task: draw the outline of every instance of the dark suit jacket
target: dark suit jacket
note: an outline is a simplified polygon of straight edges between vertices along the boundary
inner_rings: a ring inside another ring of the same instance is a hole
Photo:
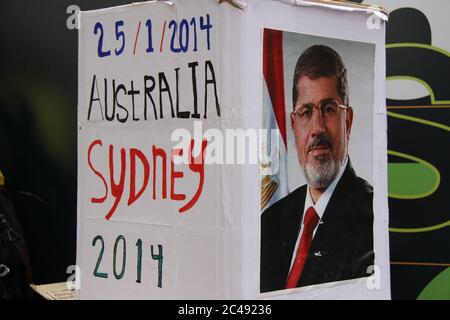
[[[369,183],[356,175],[349,160],[348,164],[328,203],[311,245],[308,258],[299,281],[298,287],[321,283],[332,282],[368,276],[367,268],[374,264],[373,237],[373,189]],[[305,184],[264,211],[261,217],[261,255],[260,286],[261,292],[266,292],[284,289],[301,224],[307,188]]]

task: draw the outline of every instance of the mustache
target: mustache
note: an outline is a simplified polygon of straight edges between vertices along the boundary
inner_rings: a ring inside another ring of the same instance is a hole
[[[308,149],[308,153],[309,152],[315,148],[318,147],[322,147],[331,148],[331,143],[330,139],[327,134],[323,133],[321,133],[315,137],[313,142],[309,145]]]

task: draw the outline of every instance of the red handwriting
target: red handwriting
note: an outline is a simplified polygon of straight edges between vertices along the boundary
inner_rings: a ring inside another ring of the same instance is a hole
[[[105,189],[105,194],[104,196],[100,198],[96,198],[92,197],[91,200],[92,203],[103,203],[107,198],[108,191],[108,187],[105,179],[101,173],[96,170],[93,166],[89,156],[88,158],[88,164],[91,169],[102,181],[104,185]],[[92,150],[94,146],[98,145],[102,146],[102,141],[100,140],[96,140],[91,143],[91,144],[88,150],[88,156],[89,154],[90,155]]]
[[[92,162],[92,152],[100,152],[103,148],[103,144],[102,140],[95,140],[89,145],[87,158],[88,164],[93,173],[101,180],[104,186],[105,192],[102,197],[91,197],[91,203],[101,204],[108,200],[109,194],[113,199],[113,204],[106,214],[104,219],[108,220],[113,216],[123,196],[125,187],[125,178],[127,171],[127,149],[120,147],[120,159],[119,163],[114,161],[114,145],[110,144],[108,150],[109,182],[109,187],[106,179],[104,175]],[[128,150],[129,160],[129,191],[127,205],[130,206],[140,198],[147,188],[150,178],[150,166],[149,159],[142,150],[131,148]],[[198,174],[199,180],[195,193],[189,201],[179,208],[179,213],[184,213],[190,209],[196,204],[200,197],[203,189],[204,181],[204,157],[207,144],[206,140],[202,141],[201,151],[199,155],[195,157],[193,156],[194,140],[191,140],[189,151],[189,168],[191,172]],[[166,151],[153,145],[152,150],[151,157],[153,165],[153,172],[152,183],[153,189],[152,198],[156,201],[158,185],[157,182],[159,176],[161,199],[167,199],[167,155]],[[184,178],[184,172],[175,169],[174,157],[183,155],[183,149],[172,149],[170,159],[170,199],[176,201],[182,201],[186,200],[186,195],[181,193],[176,193],[176,181]],[[137,186],[136,178],[137,174],[136,168],[138,162],[142,165],[143,171],[143,177],[141,185]],[[119,178],[117,182],[115,178],[115,170],[119,170]]]
[[[200,197],[204,182],[204,156],[207,145],[207,141],[203,139],[202,143],[201,154],[195,158],[192,155],[192,151],[194,147],[194,140],[191,139],[190,150],[190,157],[189,166],[190,170],[199,174],[200,179],[198,187],[196,192],[193,197],[186,205],[179,209],[179,212],[182,213],[188,210],[193,207]]]

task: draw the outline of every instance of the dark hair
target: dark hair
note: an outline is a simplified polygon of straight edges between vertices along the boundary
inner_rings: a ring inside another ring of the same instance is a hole
[[[324,76],[329,77],[334,76],[338,79],[337,88],[338,93],[345,105],[349,106],[349,97],[348,86],[347,71],[343,63],[342,59],[337,52],[328,46],[320,45],[313,45],[304,51],[299,58],[296,65],[293,80],[293,106],[295,107],[298,97],[297,87],[297,83],[301,76],[306,76],[313,80]]]

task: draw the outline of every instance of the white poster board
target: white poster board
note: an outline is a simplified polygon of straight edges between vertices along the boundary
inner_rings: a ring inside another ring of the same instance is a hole
[[[211,0],[190,1],[156,1],[80,13],[79,37],[79,76],[78,219],[77,264],[80,268],[79,299],[220,299],[239,298],[254,299],[272,297],[294,299],[303,298],[390,298],[389,287],[386,178],[386,115],[384,111],[384,21],[377,30],[367,28],[368,13],[292,5],[276,1],[240,1],[242,8]],[[369,43],[374,45],[373,105],[367,107],[373,115],[372,168],[374,193],[375,276],[368,278],[265,294],[260,293],[260,171],[258,150],[263,106],[262,45],[263,27],[311,35]]]

